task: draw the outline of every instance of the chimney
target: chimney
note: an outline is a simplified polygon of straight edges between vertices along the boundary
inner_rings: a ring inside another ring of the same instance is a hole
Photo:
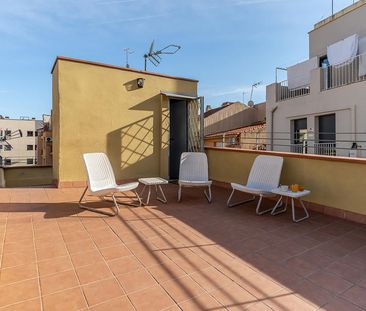
[[[207,105],[206,108],[206,112],[207,112],[212,109],[211,105]]]

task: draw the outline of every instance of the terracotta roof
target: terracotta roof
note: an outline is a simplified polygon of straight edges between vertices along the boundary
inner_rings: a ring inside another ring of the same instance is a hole
[[[143,74],[151,75],[165,78],[181,80],[189,81],[198,83],[199,81],[194,79],[179,77],[162,74],[135,69],[119,66],[118,66],[96,62],[85,60],[72,58],[61,56],[57,56],[55,60],[51,70],[51,74],[52,74],[58,60],[62,60],[92,65],[98,66],[115,69]]]
[[[258,122],[254,124],[252,124],[252,125],[234,129],[223,132],[207,135],[204,137],[209,138],[216,137],[226,135],[237,135],[243,133],[249,133],[260,129],[264,129],[266,127],[266,123],[264,122]]]

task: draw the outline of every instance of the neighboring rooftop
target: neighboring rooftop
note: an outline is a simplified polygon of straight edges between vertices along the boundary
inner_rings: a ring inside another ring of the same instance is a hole
[[[364,5],[366,4],[366,0],[360,0],[336,13],[322,20],[314,25],[314,30],[319,28],[341,17]]]
[[[207,138],[220,136],[225,135],[237,135],[243,133],[249,133],[257,131],[265,128],[266,126],[266,122],[262,121],[264,122],[258,122],[254,124],[247,126],[234,129],[223,132],[216,133],[204,136],[207,137]]]

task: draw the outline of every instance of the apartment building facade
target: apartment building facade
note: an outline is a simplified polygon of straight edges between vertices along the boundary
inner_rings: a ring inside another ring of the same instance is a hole
[[[43,126],[38,131],[38,137],[37,160],[37,164],[40,166],[51,166],[52,164],[52,128],[51,115],[45,115],[45,113],[42,117],[43,121]]]
[[[314,29],[309,32],[309,59],[301,63],[286,68],[287,72],[287,81],[277,82],[267,86],[267,110],[266,114],[269,149],[280,151],[285,151],[333,156],[366,157],[366,88],[366,13],[366,0],[361,0],[330,17],[325,19],[314,25]]]
[[[31,118],[23,117],[19,119],[11,119],[7,117],[0,117],[0,166],[6,167],[13,166],[28,166],[37,165],[38,130],[42,127],[42,121]]]

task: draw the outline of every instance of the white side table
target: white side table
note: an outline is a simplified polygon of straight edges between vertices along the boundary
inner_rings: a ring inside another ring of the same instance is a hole
[[[291,198],[292,212],[292,220],[297,223],[310,217],[308,212],[301,198],[311,193],[309,190],[305,190],[297,192],[293,192],[290,190],[284,191],[279,188],[271,190],[273,191],[271,192],[278,195],[280,195],[280,199],[277,202],[271,213],[271,215],[276,215],[287,211],[288,199]],[[299,202],[305,213],[305,216],[301,218],[297,219],[296,217],[294,201],[296,198]],[[281,205],[281,204],[283,197],[286,197],[286,203],[284,208],[278,211],[277,210]]]
[[[150,200],[151,192],[151,186],[155,186],[156,198],[158,200],[162,202],[163,203],[167,203],[167,200],[163,191],[161,187],[162,184],[168,184],[168,181],[162,178],[158,177],[154,177],[150,178],[141,178],[137,180],[144,185],[144,186],[140,194],[141,199],[142,198],[147,186],[148,188],[148,192],[146,202],[142,202],[146,205],[148,205]],[[158,190],[159,190],[162,197],[159,197]]]

